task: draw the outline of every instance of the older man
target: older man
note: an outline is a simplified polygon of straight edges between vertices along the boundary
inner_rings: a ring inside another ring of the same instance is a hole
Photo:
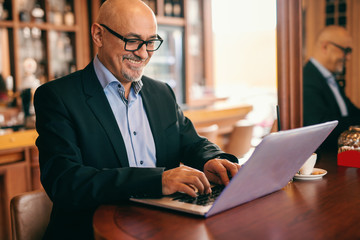
[[[360,111],[350,100],[345,94],[344,90],[339,85],[336,81],[335,75],[343,73],[346,61],[350,59],[352,50],[352,39],[349,33],[343,27],[337,26],[328,26],[321,31],[316,41],[314,55],[305,66],[303,70],[303,115],[304,125],[310,125],[324,122],[332,120],[339,120],[339,124],[327,141],[331,146],[335,146],[338,135],[350,125],[360,124]]]
[[[92,227],[92,216],[96,208],[102,204],[118,204],[132,196],[150,196],[155,197],[180,191],[196,197],[195,187],[200,193],[211,193],[209,181],[221,184],[229,183],[228,173],[235,175],[239,168],[236,157],[225,153],[206,139],[198,136],[190,120],[185,117],[176,102],[174,94],[168,85],[143,76],[143,70],[156,50],[160,47],[162,40],[157,33],[156,19],[151,9],[139,0],[107,0],[101,7],[97,21],[92,26],[91,30],[93,41],[98,48],[98,54],[86,68],[70,75],[43,85],[38,88],[35,95],[36,125],[39,136],[36,142],[38,146],[42,185],[53,202],[53,208],[45,239],[91,239],[93,234]],[[181,161],[185,166],[179,167]]]

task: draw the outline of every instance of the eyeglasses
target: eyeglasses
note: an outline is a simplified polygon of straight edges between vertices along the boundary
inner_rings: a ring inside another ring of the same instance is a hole
[[[107,26],[103,24],[99,24],[102,26],[106,29],[112,34],[118,38],[125,42],[124,48],[126,51],[130,51],[133,52],[139,50],[144,44],[146,45],[146,49],[148,52],[152,52],[158,50],[161,45],[163,41],[163,39],[158,35],[157,34],[157,39],[153,39],[146,41],[139,39],[128,39],[119,34]]]
[[[352,53],[352,48],[348,47],[345,48],[333,42],[329,41],[329,43],[336,47],[340,49],[344,52],[345,55]]]

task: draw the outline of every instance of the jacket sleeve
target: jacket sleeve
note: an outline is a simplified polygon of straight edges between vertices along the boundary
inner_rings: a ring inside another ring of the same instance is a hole
[[[181,147],[180,154],[181,158],[181,162],[189,166],[193,167],[202,171],[205,163],[209,160],[215,158],[222,158],[237,163],[238,159],[234,156],[230,154],[224,152],[215,144],[209,141],[205,138],[198,135],[195,128],[190,120],[186,117],[184,115],[180,107],[176,104],[177,113],[177,117],[179,122],[179,126]],[[172,91],[169,87],[174,99],[175,99],[174,93]]]

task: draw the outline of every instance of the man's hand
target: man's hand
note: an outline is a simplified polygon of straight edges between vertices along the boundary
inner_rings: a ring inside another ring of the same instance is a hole
[[[210,184],[204,173],[198,170],[185,166],[180,166],[180,167],[173,169],[165,171],[162,176],[162,191],[164,195],[168,195],[177,192],[183,192],[193,197],[197,196],[196,189],[199,194],[207,194],[211,193]]]
[[[232,177],[237,173],[241,166],[239,164],[233,163],[225,159],[212,159],[207,162],[204,166],[204,172],[209,181],[210,181],[217,184],[222,184],[226,185],[230,182],[229,175]]]

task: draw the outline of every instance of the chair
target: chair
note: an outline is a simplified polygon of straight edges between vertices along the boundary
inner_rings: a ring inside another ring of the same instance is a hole
[[[229,140],[225,146],[225,152],[232,154],[239,158],[240,158],[250,150],[251,146],[251,142],[253,135],[254,124],[251,123],[245,120],[241,120],[236,123],[232,132],[230,133]]]
[[[206,138],[211,142],[216,144],[217,143],[218,131],[219,128],[217,124],[215,124],[205,127],[197,128],[197,133],[201,136]]]
[[[12,232],[12,240],[33,240],[42,239],[46,229],[49,222],[52,205],[52,201],[48,197],[44,190],[38,190],[29,192],[13,197],[10,203],[11,220]]]

